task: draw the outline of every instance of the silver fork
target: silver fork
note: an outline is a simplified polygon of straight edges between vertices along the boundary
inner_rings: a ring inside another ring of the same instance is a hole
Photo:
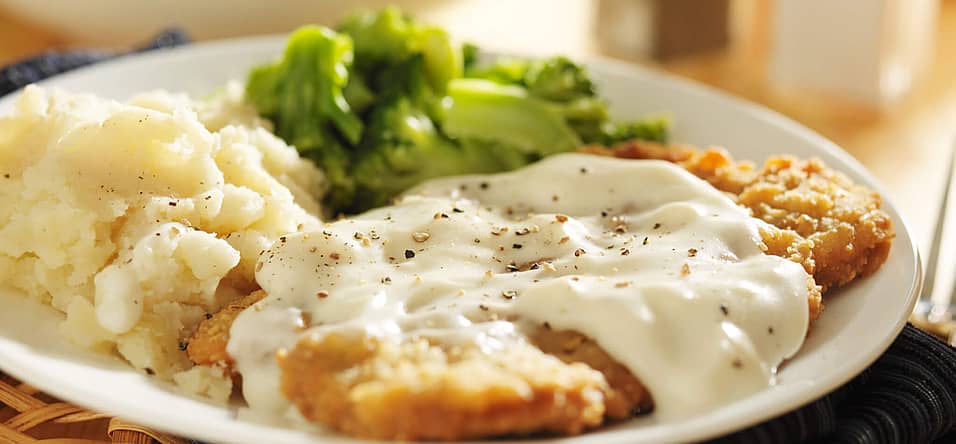
[[[934,292],[937,267],[941,250],[941,245],[944,229],[946,225],[948,204],[954,171],[956,167],[956,145],[951,150],[945,178],[945,183],[942,198],[939,204],[938,218],[935,225],[927,261],[924,280],[919,301],[910,320],[918,327],[927,331],[956,346],[956,323],[953,316],[952,302],[956,288],[948,292],[934,298]]]

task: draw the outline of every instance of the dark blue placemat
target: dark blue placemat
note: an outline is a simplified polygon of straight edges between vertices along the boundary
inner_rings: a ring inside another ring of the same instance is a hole
[[[711,441],[715,444],[814,444],[831,443],[862,444],[887,444],[956,443],[956,350],[939,340],[908,324],[885,354],[873,365],[847,384],[832,393],[797,410],[745,430]],[[174,29],[163,32],[147,45],[128,52],[85,51],[49,52],[0,69],[0,97],[26,85],[72,69],[130,53],[177,46],[189,42],[188,36]]]
[[[59,51],[50,51],[30,58],[24,59],[0,69],[0,97],[15,91],[27,85],[64,72],[104,60],[110,59],[127,54],[178,46],[190,42],[188,36],[182,31],[178,29],[170,29],[161,33],[145,45],[126,52],[91,50]]]

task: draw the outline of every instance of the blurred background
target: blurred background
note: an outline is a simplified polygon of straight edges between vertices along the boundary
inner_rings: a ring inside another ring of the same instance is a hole
[[[46,50],[79,47],[123,48],[143,42],[167,26],[181,26],[194,41],[287,31],[303,23],[333,24],[350,9],[396,4],[425,20],[448,27],[455,36],[487,48],[535,54],[563,53],[573,56],[601,56],[622,59],[687,77],[765,105],[805,124],[841,145],[875,173],[908,219],[925,251],[935,222],[946,162],[956,134],[956,0],[527,0],[506,2],[495,0],[371,0],[353,1],[273,0],[266,2],[250,0],[160,0],[148,1],[110,0],[0,0],[0,66]]]

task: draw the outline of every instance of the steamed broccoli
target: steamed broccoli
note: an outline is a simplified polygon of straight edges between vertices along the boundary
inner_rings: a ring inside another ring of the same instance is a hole
[[[356,198],[352,204],[342,209],[348,212],[355,212],[386,204],[393,196],[427,179],[443,176],[467,173],[488,173],[513,169],[528,163],[529,159],[519,150],[498,143],[490,145],[474,141],[450,139],[440,132],[436,122],[441,120],[441,97],[432,90],[422,67],[425,58],[419,56],[410,58],[383,71],[379,77],[381,103],[369,114],[366,136],[356,154],[356,160],[351,172],[356,181]]]
[[[336,131],[349,143],[358,143],[364,124],[352,111],[342,92],[348,81],[349,69],[353,56],[351,39],[321,27],[308,26],[299,29],[290,39],[281,61],[275,64],[258,67],[252,71],[249,78],[246,97],[261,113],[275,122],[277,135],[303,150],[315,149],[335,139],[331,131]]]
[[[510,85],[501,85],[488,80],[474,79],[458,79],[449,84],[449,104],[445,111],[444,129],[451,137],[496,140],[519,149],[538,158],[576,148],[581,142],[575,133],[566,123],[561,108],[529,96],[525,89]]]
[[[349,157],[342,143],[358,143],[361,138],[364,124],[352,110],[342,90],[349,90],[349,66],[352,61],[352,43],[349,38],[320,27],[309,26],[298,29],[291,37],[282,59],[278,62],[257,67],[250,72],[246,88],[246,98],[260,113],[274,122],[277,134],[312,160],[324,170],[330,184],[330,191],[325,200],[334,207],[351,201],[354,186],[348,171]],[[360,97],[358,86],[353,84],[351,97]]]
[[[424,180],[445,175],[491,173],[514,169],[552,154],[572,150],[582,143],[614,143],[631,138],[666,140],[667,121],[662,119],[627,123],[609,123],[607,103],[599,98],[586,70],[563,56],[540,60],[502,59],[485,67],[480,64],[477,46],[456,44],[443,29],[417,22],[396,8],[386,8],[378,12],[358,12],[341,23],[338,32],[312,25],[299,29],[291,37],[281,60],[252,69],[247,80],[246,99],[264,116],[274,121],[276,133],[324,170],[331,187],[323,202],[328,213],[357,212],[387,203],[392,197]]]
[[[482,67],[473,67],[466,72],[466,77],[486,79],[499,83],[521,86],[526,89],[530,95],[544,100],[564,102],[587,97],[595,97],[596,93],[595,87],[584,67],[575,63],[563,56],[537,60],[527,60],[507,58],[501,59],[488,66]]]
[[[621,123],[607,123],[602,127],[601,132],[597,139],[591,142],[608,146],[635,139],[653,141],[665,144],[668,140],[668,133],[670,126],[670,120],[665,117],[652,117],[641,120]]]
[[[347,18],[339,27],[339,32],[349,36],[354,40],[357,69],[363,72],[373,72],[420,53],[424,61],[423,68],[429,83],[437,92],[442,92],[449,81],[454,78],[461,77],[463,69],[463,56],[461,48],[453,43],[446,31],[438,27],[419,24],[395,7],[387,7],[378,12],[360,11]]]
[[[501,59],[487,66],[470,66],[464,75],[469,78],[484,79],[495,83],[520,87],[527,91],[529,96],[548,102],[565,118],[567,124],[584,143],[611,144],[631,139],[639,139],[666,142],[669,120],[657,118],[617,123],[610,122],[608,104],[597,96],[596,88],[585,68],[562,55],[541,60]]]
[[[352,171],[357,183],[356,199],[343,210],[350,212],[356,212],[388,203],[391,198],[405,190],[425,180],[437,177],[467,173],[492,173],[516,168],[528,163],[529,159],[518,150],[499,144],[488,145],[477,141],[453,141],[441,135],[427,114],[417,107],[408,98],[398,98],[393,102],[377,109],[370,125],[379,135],[368,146],[362,148]]]

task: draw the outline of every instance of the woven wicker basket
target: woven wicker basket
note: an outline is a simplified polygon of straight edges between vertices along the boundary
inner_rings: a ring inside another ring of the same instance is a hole
[[[150,443],[173,444],[185,444],[186,441],[160,433],[102,414],[91,412],[71,404],[62,402],[0,372],[0,444],[23,444],[34,443],[57,444],[111,443],[145,444]]]

